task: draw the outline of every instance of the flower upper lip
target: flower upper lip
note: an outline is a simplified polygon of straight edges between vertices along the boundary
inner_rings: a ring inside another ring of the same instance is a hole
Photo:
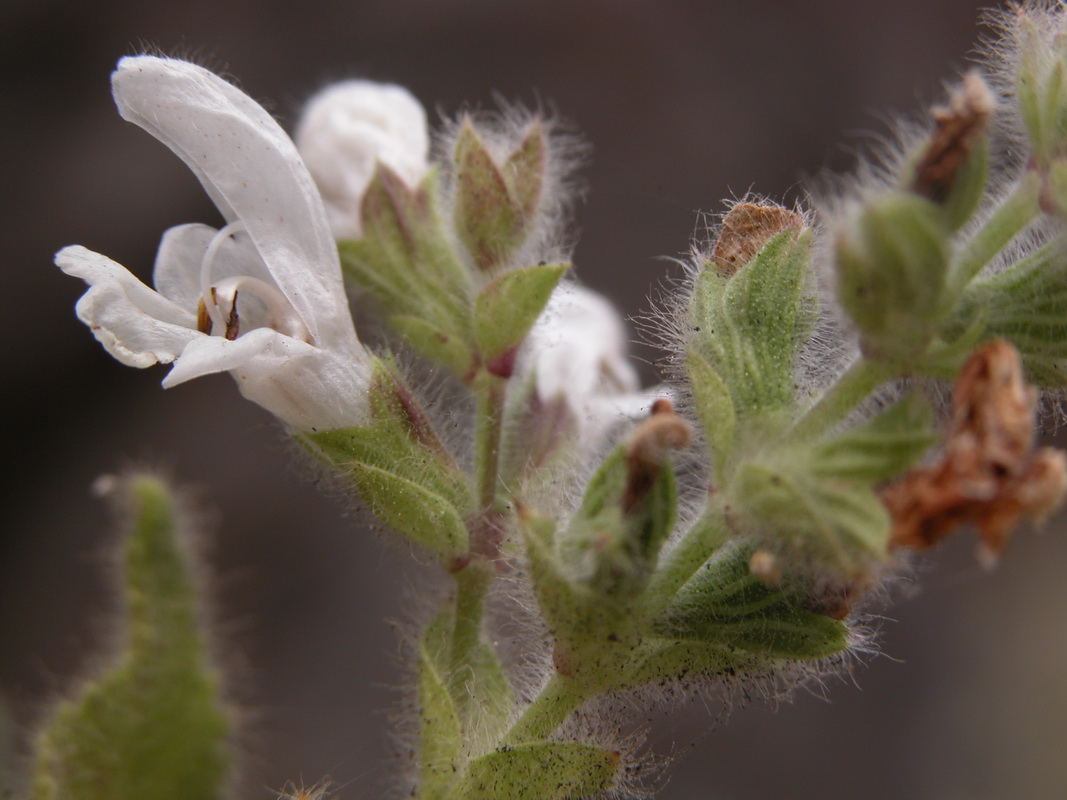
[[[87,281],[91,287],[78,303],[78,313],[113,356],[131,366],[176,362],[163,384],[167,387],[212,372],[231,371],[244,394],[298,428],[358,425],[365,415],[365,393],[372,358],[357,339],[345,293],[337,251],[320,196],[291,139],[261,106],[237,88],[200,66],[174,59],[141,56],[122,58],[112,77],[113,94],[121,116],[155,135],[192,169],[228,223],[221,231],[199,224],[177,226],[164,233],[154,267],[155,292],[114,261],[81,247],[67,247],[55,257],[61,269]]]

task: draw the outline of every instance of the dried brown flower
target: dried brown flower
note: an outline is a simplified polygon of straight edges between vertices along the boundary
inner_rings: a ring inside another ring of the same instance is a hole
[[[880,494],[892,520],[890,546],[922,550],[934,546],[959,526],[970,523],[977,528],[984,556],[991,561],[1001,552],[1013,527],[1022,518],[1042,519],[1061,503],[1067,490],[1067,460],[1059,450],[1033,447],[1036,391],[1025,382],[1019,355],[1007,341],[995,339],[977,348],[960,371],[954,387],[952,423],[942,453],[933,465],[915,468]]]
[[[994,96],[980,75],[972,71],[965,75],[961,86],[949,99],[949,105],[931,108],[931,115],[937,127],[923,155],[917,164],[912,190],[935,202],[942,202],[948,195],[959,170],[985,130],[995,108]]]

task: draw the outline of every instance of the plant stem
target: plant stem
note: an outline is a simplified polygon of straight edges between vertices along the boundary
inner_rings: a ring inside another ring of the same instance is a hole
[[[1035,171],[1028,171],[1013,192],[964,246],[950,265],[948,277],[949,296],[957,297],[977,274],[1019,233],[1040,213],[1039,196],[1041,179]]]
[[[879,385],[894,376],[893,367],[860,356],[795,424],[789,436],[793,439],[808,439],[823,434],[843,419]]]
[[[467,669],[473,660],[474,653],[481,640],[480,635],[485,596],[494,574],[493,564],[480,559],[475,559],[455,575],[457,587],[450,655],[450,671],[451,681],[461,685],[466,678]]]
[[[477,399],[476,418],[476,430],[475,475],[481,511],[486,514],[495,508],[498,484],[502,426],[506,394],[507,380],[484,371],[474,382],[474,391]]]
[[[500,745],[516,745],[525,742],[543,740],[552,734],[567,717],[587,699],[588,693],[576,682],[554,673],[543,689],[503,738]]]

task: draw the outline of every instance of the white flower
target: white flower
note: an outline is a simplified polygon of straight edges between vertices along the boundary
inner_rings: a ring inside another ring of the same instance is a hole
[[[577,422],[582,448],[598,449],[601,440],[617,423],[646,415],[658,395],[654,392],[641,392],[639,378],[628,358],[628,339],[624,323],[614,306],[600,294],[572,283],[559,285],[551,296],[544,312],[529,334],[520,370],[534,375],[536,393],[542,404],[562,400]]]
[[[122,59],[112,77],[113,95],[122,117],[144,128],[175,152],[197,176],[229,224],[218,231],[199,223],[171,228],[163,236],[154,267],[155,292],[116,262],[80,246],[66,247],[56,255],[57,266],[91,285],[76,307],[79,316],[111,354],[126,365],[138,367],[175,362],[162,385],[170,387],[205,374],[230,371],[243,394],[299,430],[330,429],[364,424],[372,358],[356,337],[342,281],[337,253],[319,194],[292,141],[264,109],[240,90],[199,66],[179,60],[143,56]]]
[[[420,103],[404,87],[361,80],[349,80],[329,86],[310,99],[294,134],[297,146],[323,197],[334,234],[338,239],[360,237],[362,229],[360,209],[363,196],[379,161],[394,172],[411,187],[418,185],[428,168],[429,136],[425,112]]]

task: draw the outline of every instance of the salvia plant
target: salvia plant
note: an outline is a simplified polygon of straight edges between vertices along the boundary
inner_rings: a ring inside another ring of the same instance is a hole
[[[292,139],[264,109],[232,84],[191,62],[152,56],[122,58],[111,78],[119,113],[163,142],[194,171],[226,220],[222,229],[187,223],[163,233],[150,287],[106,256],[76,245],[57,253],[58,267],[90,284],[76,311],[109,353],[131,367],[171,364],[164,388],[214,372],[230,372],[242,394],[275,414],[300,450],[353,492],[380,522],[438,565],[442,581],[429,589],[407,647],[406,755],[396,764],[396,791],[428,800],[473,800],[648,796],[656,773],[624,709],[755,685],[784,691],[834,671],[872,646],[865,621],[882,585],[908,568],[910,552],[929,548],[961,527],[974,527],[982,560],[993,563],[1020,520],[1041,520],[1060,504],[1067,488],[1065,455],[1034,443],[1041,392],[1053,401],[1067,383],[1067,10],[1062,2],[1027,2],[998,14],[982,66],[962,76],[921,124],[903,125],[897,143],[826,198],[790,208],[750,195],[731,204],[685,262],[685,275],[655,315],[667,380],[644,393],[626,356],[626,328],[609,303],[573,278],[565,236],[575,144],[552,119],[517,108],[462,115],[430,135],[422,106],[403,88],[354,80],[331,86],[309,101]],[[183,503],[159,477],[134,473],[105,484],[126,512],[124,638],[109,665],[55,707],[36,735],[27,796],[40,800],[205,800],[224,796],[235,759],[233,723],[201,626]],[[357,337],[347,293],[360,295],[386,343],[373,352]],[[282,794],[312,798],[327,790],[287,788]]]

